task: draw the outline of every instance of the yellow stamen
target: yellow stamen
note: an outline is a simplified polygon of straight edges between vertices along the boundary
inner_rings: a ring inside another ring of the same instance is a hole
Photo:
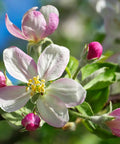
[[[37,81],[37,77],[33,77],[34,82]]]
[[[28,87],[32,84],[28,82],[27,85]]]
[[[40,84],[41,83],[38,79],[37,81],[36,79],[35,84]]]
[[[32,92],[31,90],[31,96],[35,95],[34,94],[33,90]]]
[[[33,91],[37,90],[36,89],[36,85],[31,85],[32,92]]]
[[[41,90],[41,87],[38,87],[38,91],[40,94]]]
[[[45,80],[43,79],[42,78],[41,82],[45,83]]]
[[[29,89],[29,87],[26,87],[26,93]]]
[[[41,87],[45,87],[45,84],[43,83],[42,82]]]
[[[40,82],[39,77],[40,76],[35,76],[37,77],[33,77],[33,79],[30,79],[27,84],[26,90],[27,92],[30,88],[31,92],[31,96],[32,96],[37,93],[41,93],[43,95],[45,91],[45,81],[43,78]]]
[[[45,90],[42,86],[41,88],[41,92],[43,92],[44,94]]]
[[[30,78],[28,82],[31,83],[34,81],[31,79]]]
[[[39,74],[37,77],[37,80],[39,80]]]

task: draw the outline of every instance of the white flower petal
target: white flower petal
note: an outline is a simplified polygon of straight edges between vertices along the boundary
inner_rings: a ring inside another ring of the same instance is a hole
[[[46,95],[42,98],[39,98],[37,101],[37,107],[39,112],[42,119],[50,125],[56,127],[63,127],[65,124],[69,119],[68,111],[65,105],[57,98],[53,95]]]
[[[41,79],[43,78],[44,79],[47,81],[56,79],[60,77],[64,71],[69,61],[69,50],[66,48],[62,46],[54,45],[56,44],[52,44],[48,46],[43,52],[40,56],[38,60],[38,66],[37,64],[38,70],[38,72]]]
[[[29,99],[30,95],[29,92],[26,92],[25,87],[26,86],[5,86],[7,87],[0,88],[0,106],[3,110],[7,112],[11,112],[15,111],[19,109],[25,105]]]
[[[37,66],[33,59],[28,55],[23,52],[23,51],[16,47],[11,47],[6,49],[5,49],[3,53],[3,57],[5,66],[9,74],[15,78],[23,82],[28,82],[29,79],[33,78],[33,76],[37,76]]]
[[[50,85],[46,91],[48,91],[48,94],[54,95],[53,94],[65,103],[67,107],[72,107],[80,104],[84,101],[86,96],[86,92],[82,86],[77,82],[74,80],[66,78],[62,78],[58,80],[57,80]]]

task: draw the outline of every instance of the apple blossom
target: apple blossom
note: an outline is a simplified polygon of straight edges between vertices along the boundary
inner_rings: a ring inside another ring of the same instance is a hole
[[[30,113],[28,114],[23,118],[21,124],[22,122],[22,124],[25,128],[26,130],[31,131],[35,131],[39,126],[41,120],[40,120],[39,116],[34,114],[35,113]]]
[[[9,19],[7,13],[5,18],[6,26],[9,32],[16,37],[18,37],[18,38],[30,41],[37,42],[43,39],[54,32],[57,29],[59,21],[59,13],[57,9],[53,6],[52,5],[49,5],[41,7],[40,11],[36,11],[37,7],[34,7],[29,10],[25,13],[23,17],[22,22],[21,30],[12,23]]]
[[[88,50],[87,59],[90,60],[97,58],[98,59],[101,57],[103,49],[102,45],[98,42],[92,42],[88,44]]]
[[[6,79],[3,73],[0,71],[0,88],[6,86]]]
[[[111,130],[114,136],[115,135],[119,137],[120,137],[120,108],[118,108],[114,110],[108,115],[115,117],[115,119],[110,121],[106,122],[107,125]]]
[[[69,51],[67,48],[53,44],[48,45],[45,49],[40,56],[37,65],[31,57],[23,52],[23,51],[16,47],[11,47],[4,50],[3,57],[5,66],[10,75],[19,80],[25,83],[27,83],[27,86],[9,86],[2,88],[1,87],[0,98],[0,107],[5,111],[10,112],[18,110],[26,104],[30,97],[32,97],[36,94],[40,95],[36,101],[36,105],[39,113],[42,119],[49,124],[55,127],[62,127],[69,119],[68,111],[67,108],[75,106],[81,104],[84,100],[86,96],[86,92],[82,86],[77,82],[71,79],[67,78],[61,78],[59,79],[58,78],[62,75],[69,61]],[[59,80],[54,81],[54,82],[51,80],[54,80],[57,79]],[[51,83],[50,85],[49,82],[50,81],[52,81]]]

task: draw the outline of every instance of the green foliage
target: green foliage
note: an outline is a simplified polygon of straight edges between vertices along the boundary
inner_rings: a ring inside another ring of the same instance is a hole
[[[82,68],[81,73],[82,71],[82,79],[84,82],[86,78],[86,84],[85,82],[84,88],[88,90],[95,90],[102,89],[108,86],[114,82],[115,82],[116,78],[116,72],[120,72],[120,67],[118,65],[110,63],[91,63],[93,64],[86,65],[86,66]],[[92,77],[92,78],[89,82],[90,77]],[[101,69],[101,74],[100,72]],[[87,81],[88,78],[88,83]]]
[[[87,102],[83,102],[83,103],[75,107],[79,113],[86,115],[92,116],[93,114],[93,112],[90,106]]]
[[[104,138],[109,138],[114,137],[108,129],[107,131],[106,127],[104,128],[102,128],[92,122],[88,120],[83,120],[83,123],[88,130],[93,133],[100,137],[106,139]],[[85,116],[85,115],[88,116],[93,116],[94,113],[93,112],[90,106],[87,102],[86,102],[82,103],[82,104],[75,107],[77,111]],[[99,109],[101,108],[98,106],[95,107]],[[96,103],[94,104],[98,105]]]
[[[0,121],[0,142],[6,140],[7,140],[12,136],[13,132],[13,130],[11,126],[4,120]]]
[[[88,90],[87,93],[86,101],[91,105],[92,109],[94,112],[95,113],[99,112],[101,109],[102,111],[102,109],[107,101],[109,96],[109,87],[104,88],[99,90]]]
[[[2,114],[3,118],[5,118],[12,126],[17,128],[18,126],[18,129],[21,125],[21,121],[26,114],[27,116],[27,114],[32,112],[33,108],[33,105],[29,102],[26,104],[27,105],[18,110],[14,112],[9,113],[3,112]]]
[[[93,133],[103,139],[114,138],[115,138],[114,134],[113,136],[111,132],[106,130],[106,129],[101,128],[98,126],[96,126],[93,132]]]
[[[66,68],[67,75],[66,76],[66,77],[70,77],[70,79],[75,72],[76,71],[79,64],[79,62],[75,57],[71,56],[70,55],[70,59],[68,64]]]

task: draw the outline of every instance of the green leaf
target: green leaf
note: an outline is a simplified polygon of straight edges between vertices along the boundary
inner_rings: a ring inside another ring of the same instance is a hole
[[[29,102],[26,104],[27,105],[22,108],[14,112],[9,113],[3,112],[2,117],[6,119],[12,126],[16,127],[20,127],[21,126],[21,122],[24,116],[28,114],[29,113],[31,113],[33,109],[33,105]]]
[[[84,67],[83,67],[81,71],[82,71],[82,82],[80,82],[84,84],[84,80],[85,82],[84,88],[86,89],[93,90],[102,89],[108,86],[113,83],[116,79],[116,72],[120,72],[120,67],[118,65],[110,63],[92,63],[94,64],[87,65]]]
[[[102,55],[98,61],[99,62],[104,62],[113,55],[114,52],[112,51],[107,51],[103,54],[105,55]]]
[[[83,87],[88,90],[88,89],[91,90],[97,90],[102,89],[108,86],[114,82],[115,78],[115,76],[113,72],[112,73],[110,69],[109,71],[106,71],[106,72],[99,75],[92,80]]]
[[[74,74],[78,67],[79,63],[79,61],[75,58],[72,56],[70,56],[70,59],[68,64],[66,68],[67,75],[66,76],[66,77],[70,77],[71,78],[73,74]]]
[[[103,68],[101,68],[97,70],[90,75],[81,82],[82,86],[86,85],[88,83],[100,74],[106,71],[104,70],[106,69],[104,66]]]
[[[107,62],[103,63],[95,63],[89,64],[85,66],[81,69],[82,75],[82,80],[83,80],[91,74],[97,70],[104,67],[108,69],[109,71],[111,69],[112,72],[120,72],[120,68],[117,64],[109,63],[105,63]]]
[[[100,127],[92,122],[88,120],[84,120],[82,121],[85,126],[89,131],[102,138],[109,138],[114,137],[111,133],[111,132],[105,129]],[[93,114],[93,112],[90,106],[87,102],[86,102],[82,103],[82,104],[75,107],[76,108],[78,112],[82,113],[83,115],[87,115],[92,116]]]
[[[73,108],[71,109],[73,110],[69,110],[70,121],[75,121],[77,117],[80,117],[78,115],[74,114],[74,112],[79,114],[80,112],[82,115],[91,116],[93,115],[93,112],[90,106],[87,102],[84,101],[82,104],[78,105]]]
[[[109,131],[98,126],[96,126],[95,131],[94,129],[93,133],[103,139],[112,138],[116,138],[116,136],[115,136]]]
[[[92,133],[103,139],[112,138],[117,138],[109,131],[111,130],[107,130],[103,128],[102,128],[99,126],[95,124],[90,121],[84,121],[83,123],[88,130]]]
[[[83,102],[83,103],[75,107],[77,110],[79,112],[84,115],[87,115],[92,116],[93,114],[93,112],[90,106],[87,102]]]
[[[101,111],[107,101],[109,96],[109,87],[106,87],[106,88],[99,90],[88,90],[87,93],[86,101],[90,104],[94,113],[96,113],[100,111],[100,109]]]
[[[3,141],[11,140],[10,139],[14,131],[13,130],[8,123],[4,120],[0,121],[0,143],[2,144],[2,140]]]
[[[86,128],[91,132],[93,133],[95,129],[95,127],[94,123],[93,123],[90,121],[84,120],[83,123]]]

